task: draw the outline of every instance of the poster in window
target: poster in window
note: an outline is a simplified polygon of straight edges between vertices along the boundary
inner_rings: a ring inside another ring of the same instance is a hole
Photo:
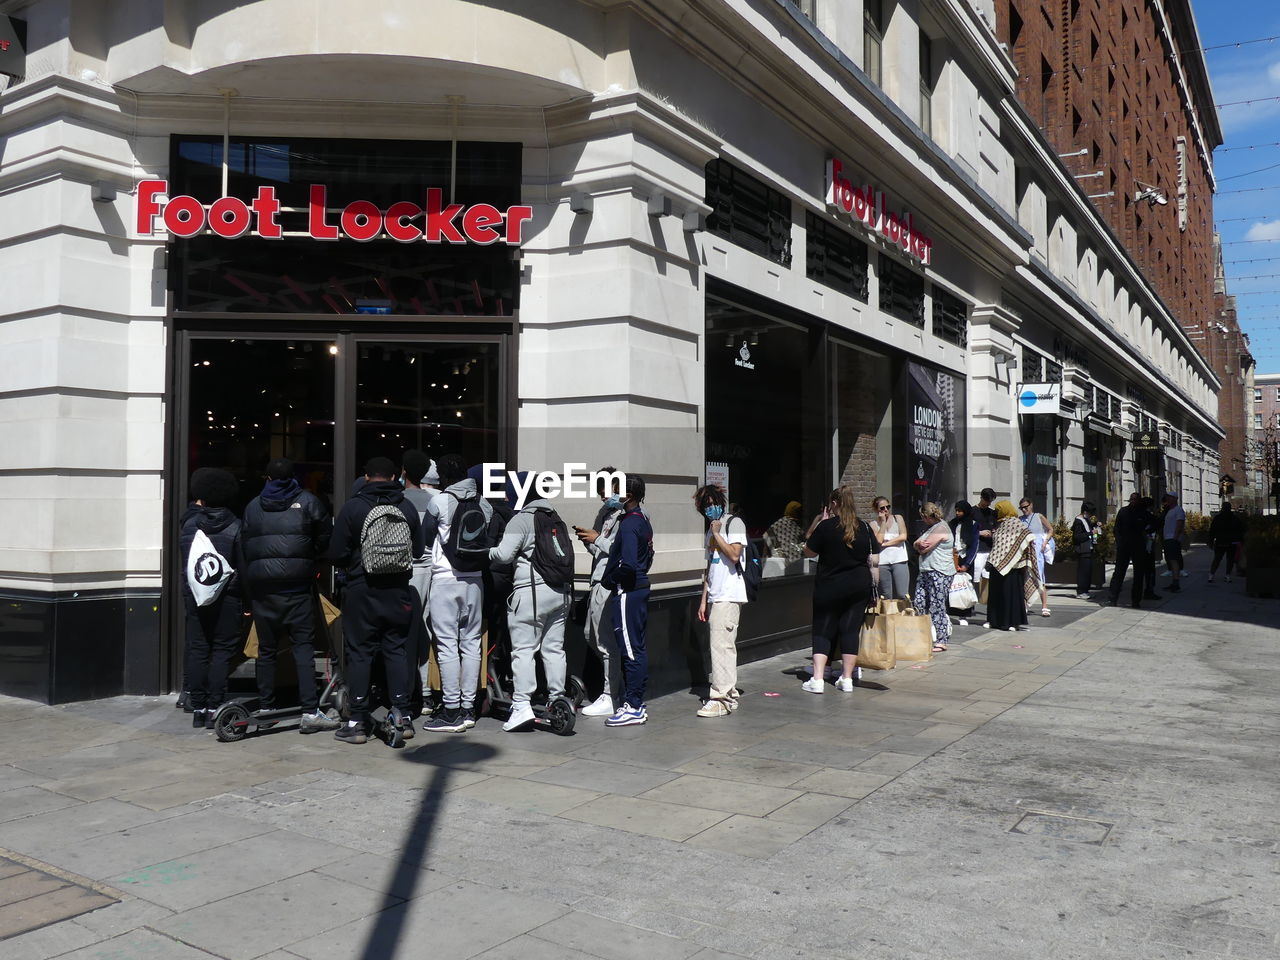
[[[907,459],[910,518],[914,521],[924,503],[932,501],[941,507],[945,516],[950,516],[955,502],[966,498],[965,439],[965,382],[961,377],[910,362],[907,366]]]

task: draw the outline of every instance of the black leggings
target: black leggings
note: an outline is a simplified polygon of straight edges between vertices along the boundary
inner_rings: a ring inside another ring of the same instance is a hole
[[[819,604],[816,598],[813,606],[812,653],[830,656],[838,641],[839,652],[844,655],[856,655],[859,647],[859,636],[870,594],[861,593],[853,596],[842,598],[839,602]]]
[[[1214,545],[1214,554],[1210,569],[1210,576],[1216,574],[1222,559],[1226,557],[1226,576],[1230,577],[1235,567],[1237,544]]]

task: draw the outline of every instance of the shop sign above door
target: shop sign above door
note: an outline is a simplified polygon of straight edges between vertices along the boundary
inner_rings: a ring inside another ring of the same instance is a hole
[[[1135,437],[1133,441],[1133,448],[1134,452],[1158,452],[1161,448],[1158,433],[1152,430],[1145,430],[1139,432]]]
[[[836,158],[828,158],[826,166],[826,187],[825,200],[829,209],[850,218],[872,232],[878,234],[924,265],[931,264],[932,240],[915,226],[912,214],[905,211],[900,214],[888,210],[888,195],[870,185],[855,186],[845,175],[843,162]]]
[[[1032,383],[1020,384],[1017,391],[1018,412],[1024,414],[1048,414],[1057,415],[1060,411],[1061,383],[1052,382],[1048,383]]]
[[[327,186],[314,184],[309,187],[306,235],[313,239],[329,241],[344,238],[365,242],[385,236],[396,241],[486,245],[500,242],[511,245],[521,244],[523,224],[533,216],[531,206],[512,206],[503,211],[490,204],[444,204],[440,188],[427,189],[425,207],[409,201],[399,201],[384,209],[369,200],[355,200],[336,213],[327,206]],[[252,232],[263,239],[280,239],[285,234],[277,218],[283,209],[273,186],[260,186],[251,202],[224,195],[207,206],[192,196],[168,197],[168,180],[144,180],[138,185],[136,222],[138,235],[149,236],[161,231],[183,238],[196,236],[207,229],[222,238],[235,239]]]

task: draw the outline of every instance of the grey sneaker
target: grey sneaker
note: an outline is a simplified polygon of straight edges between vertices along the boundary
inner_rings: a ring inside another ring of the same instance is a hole
[[[343,721],[332,718],[321,712],[317,711],[310,713],[302,713],[298,731],[302,734],[311,734],[324,731],[337,730],[341,725]]]
[[[467,729],[462,718],[462,710],[458,708],[443,707],[439,713],[424,725],[424,731],[431,733],[452,733],[461,732]]]
[[[471,706],[463,706],[460,711],[460,718],[464,730],[474,728],[476,724],[475,709]]]

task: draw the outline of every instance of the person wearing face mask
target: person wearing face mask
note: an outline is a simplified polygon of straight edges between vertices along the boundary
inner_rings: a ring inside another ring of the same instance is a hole
[[[709,696],[697,713],[698,717],[711,718],[728,716],[737,709],[737,656],[736,639],[742,606],[748,601],[742,564],[748,541],[745,521],[740,517],[726,514],[726,498],[719,486],[707,485],[697,489],[693,497],[695,508],[708,524],[705,542],[707,557],[698,614],[699,621],[708,623],[709,669]]]
[[[623,503],[617,481],[608,486],[603,478],[598,478],[596,491],[602,502],[591,529],[574,526],[575,533],[592,557],[592,562],[585,629],[588,646],[596,651],[601,660],[604,677],[602,693],[595,701],[581,709],[582,716],[607,717],[613,715],[617,705],[614,701],[621,691],[620,669],[609,604],[611,591],[603,585],[602,580],[618,522],[623,512]],[[597,472],[614,474],[617,468],[606,465]]]

